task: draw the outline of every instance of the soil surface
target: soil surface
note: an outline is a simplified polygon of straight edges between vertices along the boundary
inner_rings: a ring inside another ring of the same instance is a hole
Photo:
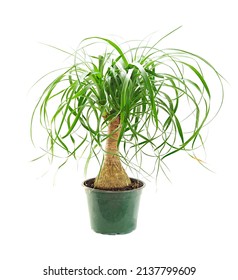
[[[104,188],[106,189],[100,188],[100,190],[113,191],[124,191],[131,190],[135,189],[140,188],[143,186],[143,183],[140,181],[139,180],[130,178],[131,179],[131,183],[130,185],[123,188]],[[86,181],[85,182],[85,186],[91,188],[95,188],[94,185],[95,178],[91,179],[90,179]]]

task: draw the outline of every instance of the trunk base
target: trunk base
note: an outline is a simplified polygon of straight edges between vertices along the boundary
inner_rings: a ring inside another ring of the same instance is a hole
[[[131,181],[127,174],[126,173],[120,162],[113,161],[115,162],[105,162],[99,174],[95,180],[94,187],[99,189],[103,189],[122,188],[127,187],[131,185]]]

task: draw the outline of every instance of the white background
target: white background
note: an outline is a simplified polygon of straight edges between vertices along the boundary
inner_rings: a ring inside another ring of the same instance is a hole
[[[1,259],[0,278],[5,280],[12,279],[54,279],[42,275],[42,270],[49,265],[56,268],[63,266],[70,268],[88,267],[121,268],[134,269],[138,266],[195,266],[197,271],[194,277],[160,277],[167,279],[194,279],[203,280],[238,279],[237,264],[238,260],[237,223],[238,206],[237,159],[237,69],[237,18],[235,1],[181,0],[155,1],[151,0],[141,1],[58,1],[49,0],[33,1],[7,1],[1,5],[0,14],[1,39],[0,48],[1,93],[0,106],[1,135],[0,139],[1,155],[0,197],[1,229],[0,249]],[[81,186],[84,172],[73,163],[60,172],[53,187],[53,171],[41,178],[44,171],[48,170],[49,166],[30,162],[38,153],[31,144],[29,136],[29,126],[30,114],[37,99],[37,89],[28,92],[33,83],[44,74],[60,66],[65,57],[56,51],[38,43],[41,42],[67,49],[75,48],[81,39],[90,36],[106,36],[111,34],[127,39],[140,39],[152,32],[156,31],[162,35],[180,25],[184,27],[168,40],[168,47],[180,47],[200,54],[208,59],[226,78],[231,85],[226,85],[225,101],[222,111],[211,125],[207,142],[207,163],[216,173],[208,172],[181,153],[168,162],[171,170],[171,183],[162,178],[157,190],[153,185],[148,183],[142,198],[137,230],[129,235],[119,236],[104,236],[93,233],[90,229],[85,195]],[[132,272],[127,279],[136,279]],[[65,280],[77,277],[57,277]],[[118,276],[107,279],[122,279]]]

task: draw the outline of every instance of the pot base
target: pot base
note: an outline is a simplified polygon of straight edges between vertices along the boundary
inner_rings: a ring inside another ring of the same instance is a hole
[[[131,178],[132,181],[138,181],[142,186],[142,187],[130,190],[120,191],[109,191],[105,190],[95,189],[88,187],[89,183],[92,179],[87,180],[83,183],[87,196],[91,227],[97,233],[113,235],[120,234],[126,234],[131,232],[136,229],[137,223],[138,211],[141,193],[144,185],[144,183],[135,179]]]

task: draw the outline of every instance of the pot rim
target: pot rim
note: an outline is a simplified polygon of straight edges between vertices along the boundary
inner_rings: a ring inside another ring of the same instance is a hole
[[[142,190],[145,186],[146,184],[142,180],[135,178],[130,177],[130,179],[138,181],[142,183],[142,186],[141,187],[129,190],[124,190],[120,191],[120,190],[115,191],[102,189],[94,188],[89,187],[84,184],[88,181],[96,178],[94,177],[83,181],[82,184],[82,186],[86,189],[97,192],[114,193],[126,193],[138,191]]]

